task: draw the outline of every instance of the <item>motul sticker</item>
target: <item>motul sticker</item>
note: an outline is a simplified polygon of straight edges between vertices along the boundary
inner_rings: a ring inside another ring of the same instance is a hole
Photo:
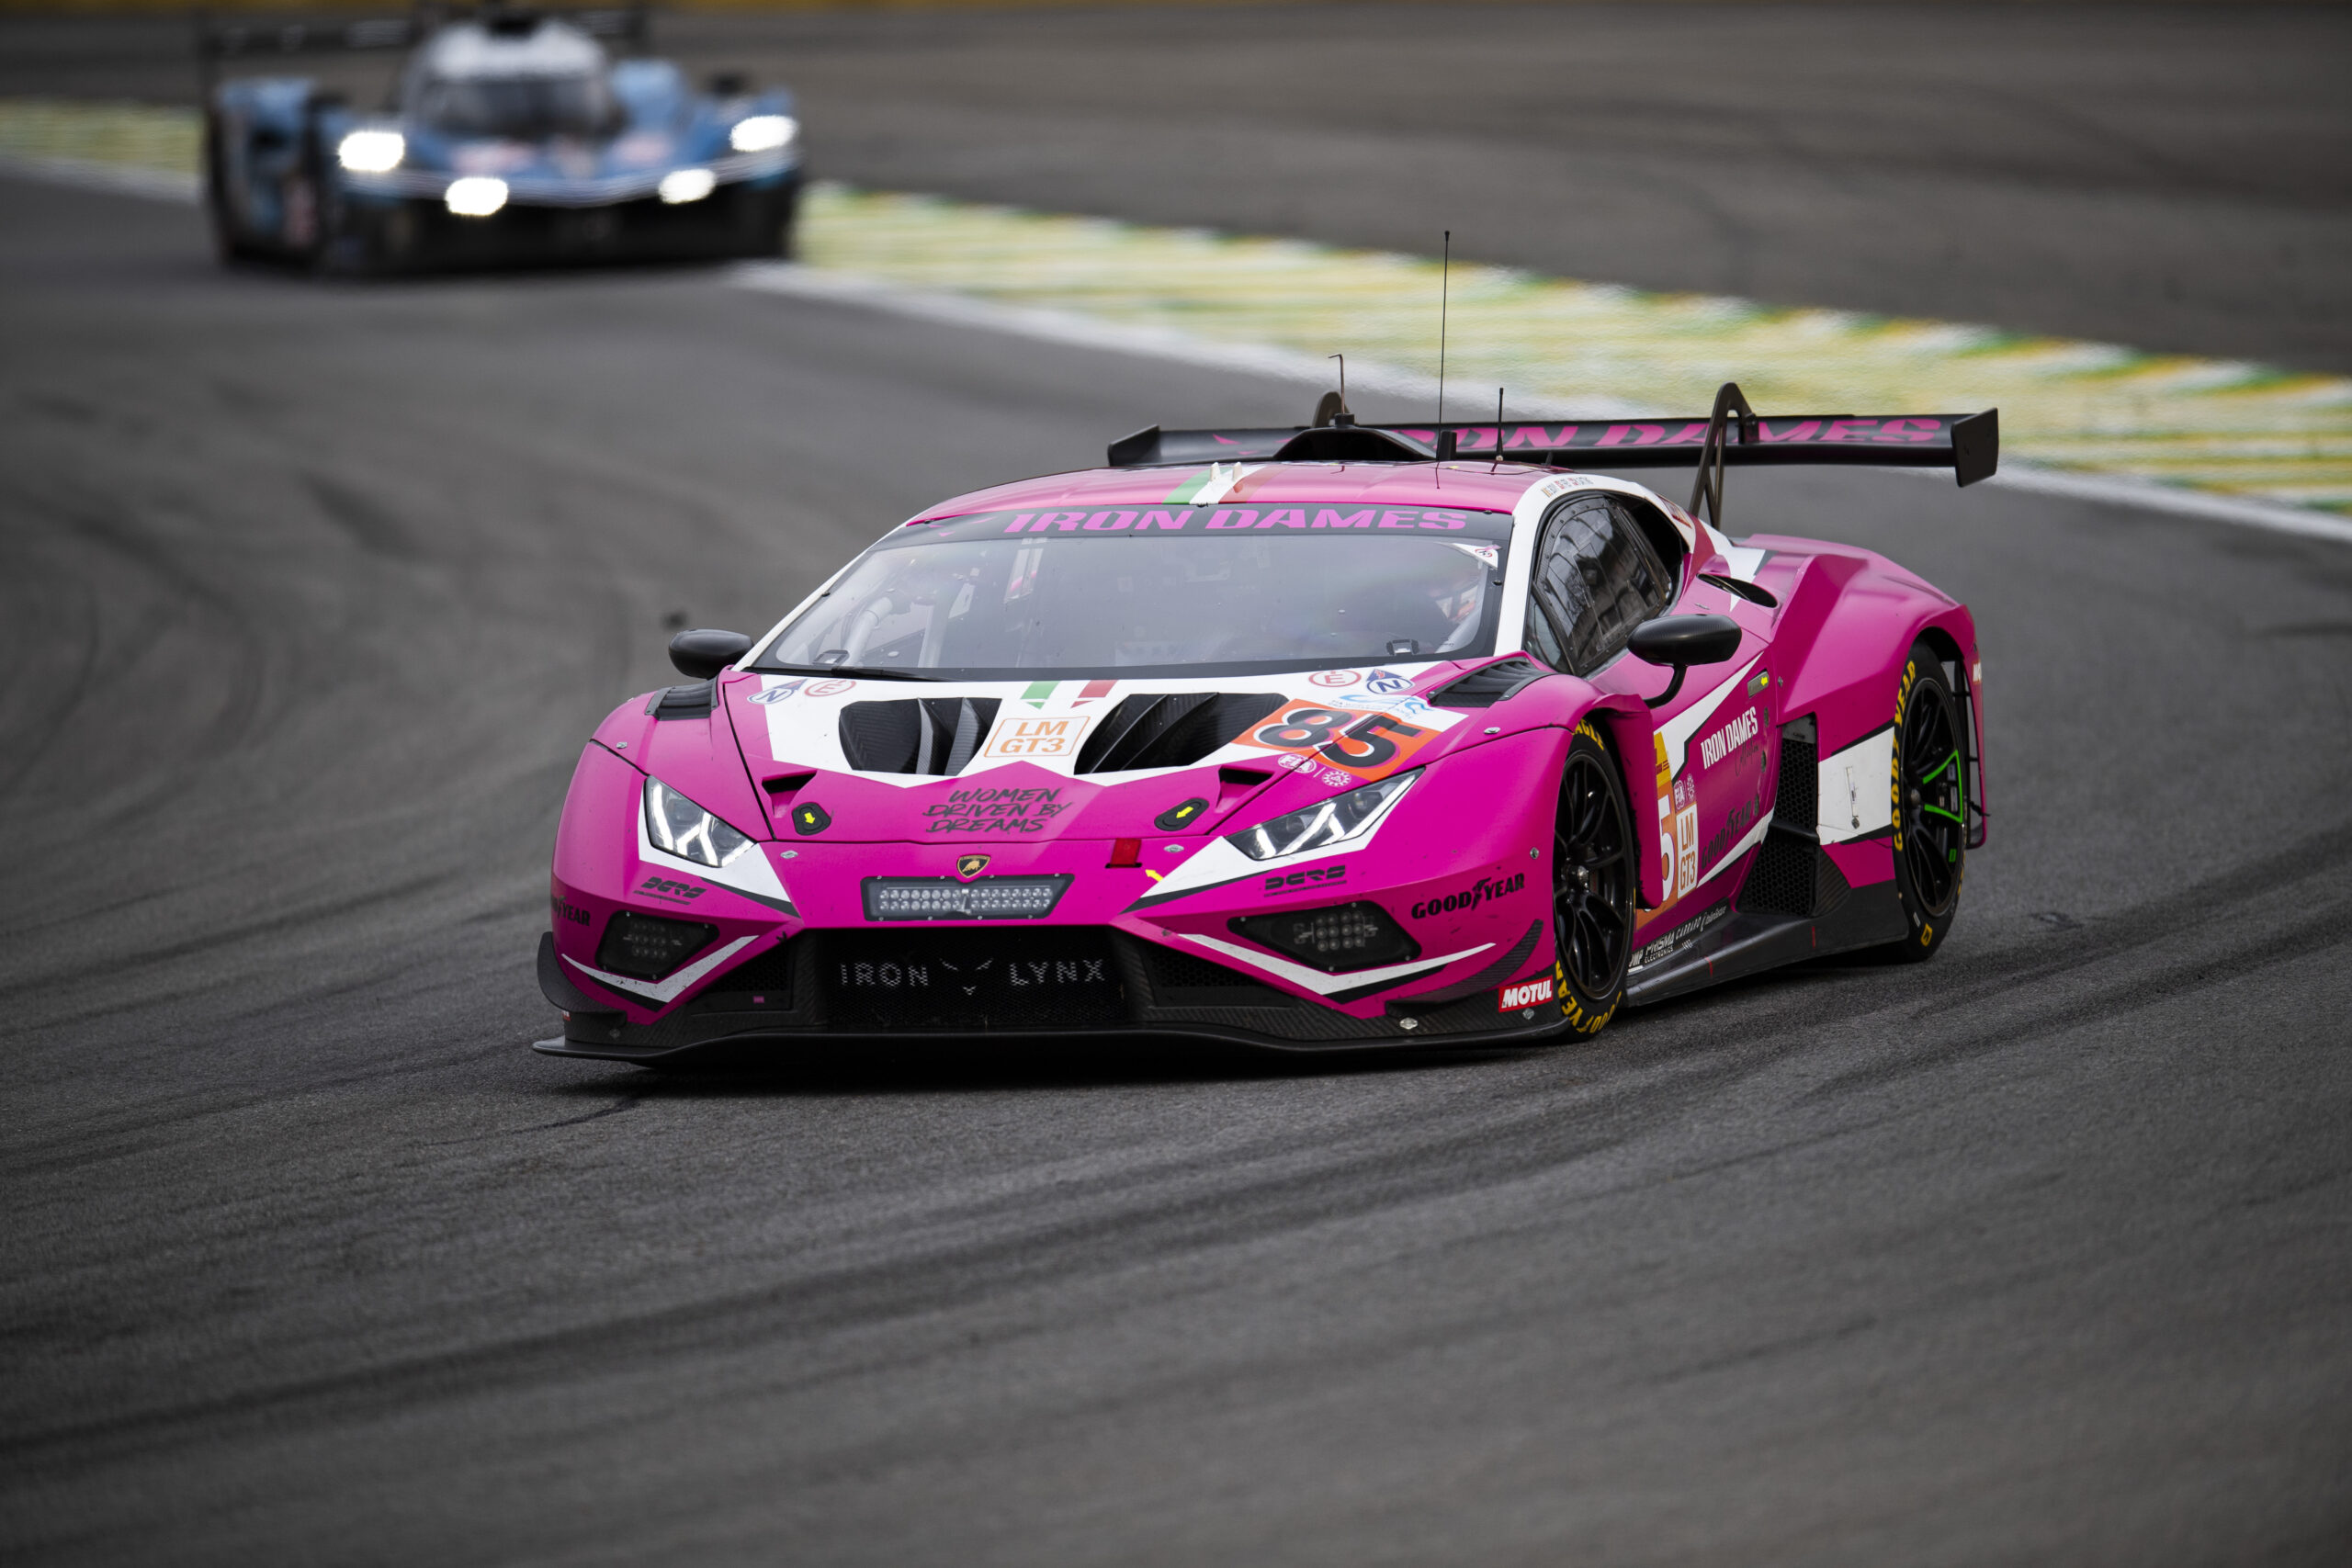
[[[1549,974],[1500,987],[1498,993],[1498,1012],[1507,1012],[1520,1010],[1552,1002],[1555,997],[1555,977]]]

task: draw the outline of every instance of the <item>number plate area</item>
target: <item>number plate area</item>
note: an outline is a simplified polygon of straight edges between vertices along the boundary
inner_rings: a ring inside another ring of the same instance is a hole
[[[1022,931],[989,930],[831,933],[819,966],[828,1027],[843,1031],[988,1030],[1121,1025],[1130,1020],[1107,933],[1099,928],[1059,927]]]

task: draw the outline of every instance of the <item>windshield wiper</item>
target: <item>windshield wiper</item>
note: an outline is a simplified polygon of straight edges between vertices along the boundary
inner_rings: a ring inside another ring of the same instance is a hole
[[[764,662],[753,667],[755,672],[774,672],[847,676],[876,679],[923,682],[937,682],[947,678],[909,671],[852,664],[828,665],[774,662]]]

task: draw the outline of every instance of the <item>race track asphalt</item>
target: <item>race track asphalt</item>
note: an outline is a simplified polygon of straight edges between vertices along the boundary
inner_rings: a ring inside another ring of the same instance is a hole
[[[582,737],[611,704],[662,682],[671,621],[756,628],[845,554],[918,505],[997,478],[1092,462],[1104,439],[1145,423],[1295,419],[1301,389],[745,292],[696,269],[345,285],[212,267],[191,209],[0,180],[0,1003],[7,1021],[0,1105],[0,1551],[11,1562],[2335,1563],[2352,1535],[2352,548],[2188,518],[1878,472],[1734,475],[1730,523],[1880,547],[1973,604],[1984,635],[1992,826],[1950,944],[1924,968],[1822,964],[1623,1016],[1593,1044],[1470,1060],[1312,1063],[1116,1045],[835,1056],[687,1080],[531,1055],[552,1021],[530,976],[555,811]]]

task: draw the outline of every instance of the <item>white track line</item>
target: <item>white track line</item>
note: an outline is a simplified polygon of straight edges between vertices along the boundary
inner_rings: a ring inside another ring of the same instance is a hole
[[[1278,347],[1216,343],[1170,330],[1111,322],[1074,313],[1006,305],[965,296],[916,290],[863,276],[820,271],[791,263],[745,263],[733,269],[732,279],[740,287],[798,299],[860,306],[897,315],[1093,350],[1120,353],[1317,386],[1330,385],[1334,368],[1319,356]],[[2009,462],[1988,484],[2141,511],[2155,511],[2352,545],[2352,519],[2259,500],[2185,490],[2131,476],[2090,474]],[[1435,378],[1390,365],[1350,359],[1349,384],[1435,405]],[[1512,405],[1511,417],[1532,420],[1621,419],[1657,412],[1601,399],[1555,402],[1529,400]],[[1929,470],[1892,468],[1882,471],[1932,479]]]
[[[789,263],[747,263],[731,269],[731,281],[746,288],[794,298],[867,308],[897,315],[1091,350],[1112,352],[1309,385],[1329,385],[1333,370],[1320,356],[1272,346],[1222,344],[1168,330],[1110,322],[1075,313],[1003,305],[970,297],[915,290],[858,275],[823,272]],[[2258,500],[2183,490],[2131,476],[2098,475],[2010,464],[1989,482],[1997,486],[2141,511],[2155,511],[2352,545],[2352,519]],[[84,160],[0,155],[0,173],[121,195],[192,204],[201,197],[196,175]],[[1397,367],[1357,360],[1348,367],[1351,383],[1360,389],[1434,404],[1435,379]],[[1521,403],[1515,412],[1520,418],[1563,420],[1624,418],[1645,412],[1634,406],[1598,399]]]
[[[0,174],[123,195],[192,204],[201,197],[200,181],[194,175],[138,166],[77,159],[24,157],[0,153]]]

